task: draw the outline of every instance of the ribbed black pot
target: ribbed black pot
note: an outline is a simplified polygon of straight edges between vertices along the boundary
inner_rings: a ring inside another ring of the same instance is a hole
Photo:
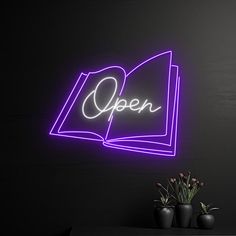
[[[165,229],[170,228],[172,224],[174,214],[174,210],[173,208],[165,207],[161,207],[159,208],[155,208],[154,211],[154,216],[157,226],[157,227]]]
[[[197,224],[199,228],[206,229],[212,229],[214,225],[215,219],[213,215],[209,214],[202,214],[198,216],[197,219]]]
[[[178,227],[181,227],[186,228],[191,226],[191,220],[193,212],[193,208],[191,204],[178,204],[175,206],[176,222]]]

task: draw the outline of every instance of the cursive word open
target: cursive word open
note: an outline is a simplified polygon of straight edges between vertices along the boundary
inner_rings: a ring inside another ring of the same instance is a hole
[[[102,114],[108,112],[109,112],[108,122],[109,121],[110,121],[115,111],[116,112],[121,112],[125,110],[126,109],[130,109],[130,110],[138,113],[139,114],[145,109],[152,113],[156,112],[161,109],[161,106],[156,107],[158,108],[153,109],[153,104],[146,99],[142,103],[138,98],[134,98],[129,101],[123,98],[119,97],[115,98],[115,96],[117,92],[118,83],[115,77],[106,77],[99,81],[94,90],[93,90],[87,95],[82,104],[82,110],[83,116],[87,118],[88,119],[94,119],[98,117]],[[113,93],[112,94],[106,103],[102,106],[98,103],[97,98],[97,94],[99,90],[99,87],[108,80],[109,80],[113,81],[114,85]],[[90,115],[85,112],[87,103],[89,102],[92,97],[93,106],[97,112],[95,114],[91,115]]]

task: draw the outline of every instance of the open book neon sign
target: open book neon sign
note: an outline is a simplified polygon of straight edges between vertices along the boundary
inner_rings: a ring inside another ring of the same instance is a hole
[[[179,101],[180,78],[178,72],[178,66],[172,63],[172,51],[166,51],[150,58],[142,62],[127,73],[121,66],[110,66],[94,72],[85,73],[81,73],[68,97],[49,134],[64,137],[82,139],[101,142],[105,146],[111,148],[160,156],[172,157],[176,155]]]

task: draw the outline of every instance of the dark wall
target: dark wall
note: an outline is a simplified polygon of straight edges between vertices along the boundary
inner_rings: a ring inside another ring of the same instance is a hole
[[[236,207],[235,201],[236,195],[235,189],[236,113],[236,1],[116,1],[80,1],[46,4],[41,2],[9,4],[4,8],[4,58],[6,63],[2,80],[9,82],[3,88],[6,120],[3,125],[4,135],[4,145],[1,168],[1,194],[3,198],[1,208],[6,223],[5,229],[15,232],[33,235],[54,235],[62,232],[73,224],[84,226],[95,225],[121,225],[146,227],[154,225],[152,214],[152,200],[158,196],[154,184],[156,180],[163,181],[181,171],[189,170],[206,184],[193,203],[198,206],[199,200],[213,203],[221,208],[216,214],[217,225],[225,226],[233,224]],[[172,48],[176,60],[180,66],[182,82],[181,87],[178,148],[176,159],[167,159],[104,148],[99,144],[69,139],[57,138],[47,135],[65,98],[80,72],[93,68],[98,68],[108,64],[119,64],[131,69],[137,62],[154,54]]]

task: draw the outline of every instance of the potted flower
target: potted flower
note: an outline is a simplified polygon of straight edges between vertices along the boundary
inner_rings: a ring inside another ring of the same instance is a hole
[[[175,207],[176,222],[178,227],[189,227],[191,224],[192,212],[193,214],[192,200],[199,191],[200,189],[204,184],[205,183],[200,182],[198,179],[191,177],[191,172],[188,172],[185,176],[183,173],[179,173],[178,179],[174,178],[170,178],[168,181],[170,187],[173,193],[175,199],[177,203]]]
[[[169,194],[168,186],[166,187],[159,183],[155,183],[158,188],[160,196],[159,199],[155,200],[154,201],[154,216],[157,226],[160,228],[166,229],[171,227],[173,219],[174,213],[174,208],[171,204],[172,200],[172,197],[170,193]]]
[[[210,204],[207,205],[201,202],[200,201],[201,212],[199,216],[198,214],[197,220],[197,224],[199,228],[206,229],[212,229],[214,225],[215,220],[214,215],[210,214],[213,210],[217,210],[220,208],[213,207],[212,208]]]

